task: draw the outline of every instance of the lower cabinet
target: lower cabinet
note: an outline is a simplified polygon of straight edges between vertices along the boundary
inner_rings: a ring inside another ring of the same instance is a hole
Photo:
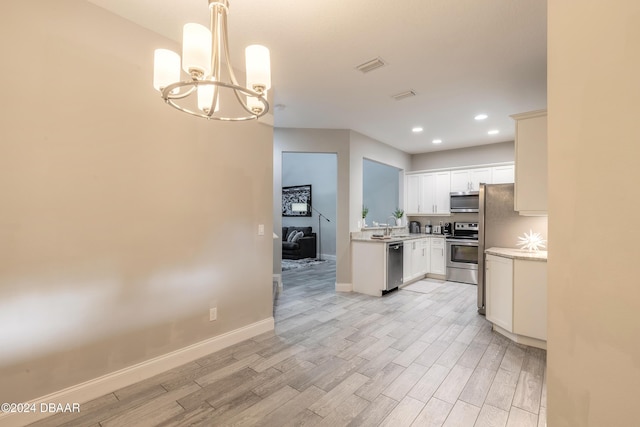
[[[404,242],[403,265],[403,281],[406,283],[417,278],[421,278],[429,272],[429,249],[430,245],[429,238],[425,238],[421,239],[409,240]]]
[[[487,255],[485,267],[486,271],[486,318],[494,324],[499,326],[510,332],[513,332],[513,260],[508,258],[491,255]]]
[[[486,272],[486,319],[503,329],[507,336],[518,342],[539,347],[545,348],[544,343],[547,339],[547,262],[541,261],[514,259],[492,255],[487,255],[485,264]]]
[[[430,267],[429,272],[433,274],[442,275],[446,275],[445,262],[445,237],[432,237],[430,243]]]
[[[376,296],[381,296],[385,285],[387,273],[387,242],[356,241],[351,242],[352,252],[352,271],[353,291]],[[408,239],[403,242],[403,280],[404,284],[423,278],[428,274],[445,275],[445,237],[425,237],[416,239]]]
[[[353,290],[356,292],[374,296],[381,296],[386,284],[387,268],[387,245],[383,242],[368,242],[352,241],[352,272]]]

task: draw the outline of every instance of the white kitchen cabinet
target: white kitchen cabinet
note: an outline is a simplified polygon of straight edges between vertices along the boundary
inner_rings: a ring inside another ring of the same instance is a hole
[[[547,263],[538,261],[527,261],[515,259],[514,281],[513,322],[513,332],[517,334],[545,341],[547,340]]]
[[[422,190],[423,212],[426,214],[450,214],[450,171],[445,171],[426,174],[423,175],[422,184]]]
[[[474,169],[455,170],[451,171],[451,192],[458,192],[479,191],[479,183],[492,183],[492,168],[472,168]]]
[[[506,165],[504,166],[498,166],[492,168],[492,179],[491,184],[498,184],[515,183],[514,178],[515,170],[514,165]]]
[[[352,241],[352,271],[353,291],[374,296],[381,296],[386,284],[387,270],[387,244],[384,242],[370,242]]]
[[[424,238],[422,239],[417,239],[407,240],[404,242],[403,261],[403,279],[404,283],[417,279],[423,278],[428,272],[429,263],[428,260],[428,256],[429,238]]]
[[[496,326],[503,328],[496,330],[517,342],[542,348],[546,348],[547,333],[547,263],[543,261],[517,259],[487,254],[485,266],[486,272],[486,318]]]
[[[403,283],[406,284],[412,280],[413,272],[413,244],[408,241],[405,241],[403,247]]]
[[[450,214],[450,171],[407,175],[407,194],[406,196],[407,202],[405,210],[408,215],[435,215]]]
[[[407,193],[406,198],[407,202],[405,210],[408,214],[415,214],[420,213],[421,184],[422,176],[418,174],[414,175],[407,175]]]
[[[508,258],[491,255],[487,255],[485,264],[486,276],[486,319],[510,332],[513,332],[513,260]]]
[[[534,111],[510,116],[516,121],[515,154],[515,195],[514,208],[522,215],[547,215],[547,110]]]
[[[429,273],[431,264],[430,260],[431,256],[431,238],[425,238],[421,240],[422,258],[422,264],[421,268],[425,275]]]
[[[430,243],[431,247],[430,252],[430,267],[429,272],[433,274],[442,275],[446,275],[445,264],[445,237],[431,237],[431,241]]]
[[[470,187],[469,172],[468,170],[452,170],[451,173],[451,192],[463,192],[470,191]]]

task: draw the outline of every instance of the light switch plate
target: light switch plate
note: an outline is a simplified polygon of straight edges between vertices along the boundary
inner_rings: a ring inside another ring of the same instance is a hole
[[[258,227],[258,235],[263,236],[265,232],[264,225],[265,224],[259,224]]]

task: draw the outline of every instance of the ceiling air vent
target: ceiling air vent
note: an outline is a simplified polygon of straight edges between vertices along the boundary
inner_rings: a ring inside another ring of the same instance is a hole
[[[398,101],[411,97],[416,96],[416,92],[413,91],[413,90],[409,90],[407,91],[392,95],[391,97]]]
[[[367,73],[381,67],[385,66],[387,64],[379,57],[364,63],[357,66],[356,69],[362,72],[363,73]]]

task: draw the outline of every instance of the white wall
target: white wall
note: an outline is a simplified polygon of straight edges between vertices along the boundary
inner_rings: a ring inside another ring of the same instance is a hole
[[[318,233],[318,242],[323,254],[335,256],[336,252],[336,210],[337,188],[337,155],[332,153],[296,153],[284,152],[282,160],[282,187],[312,184],[312,217],[282,217],[282,226],[312,227],[313,232]],[[318,212],[322,213],[329,221],[322,218],[320,227],[318,221]],[[275,234],[281,234],[277,230]]]
[[[479,146],[417,154],[411,155],[411,171],[416,171],[433,169],[463,167],[484,164],[507,162],[513,162],[515,158],[514,153],[515,148],[513,141],[498,143]]]
[[[591,1],[582,2],[550,1],[548,7],[548,55],[549,263],[548,308],[548,425],[553,427],[594,426],[638,426],[638,394],[640,387],[640,334],[638,330],[640,307],[640,229],[633,223],[640,206],[638,184],[640,180],[640,128],[638,124],[640,92],[640,4],[637,0]]]
[[[0,402],[23,402],[272,317],[272,128],[256,123],[218,123],[190,117],[166,106],[152,87],[153,50],[159,46],[176,47],[174,43],[84,1],[8,0],[0,1],[0,49],[6,62],[0,69],[4,104],[0,120],[0,307]],[[209,306],[218,306],[218,321],[208,322]],[[257,224],[266,224],[266,236],[257,236]]]

